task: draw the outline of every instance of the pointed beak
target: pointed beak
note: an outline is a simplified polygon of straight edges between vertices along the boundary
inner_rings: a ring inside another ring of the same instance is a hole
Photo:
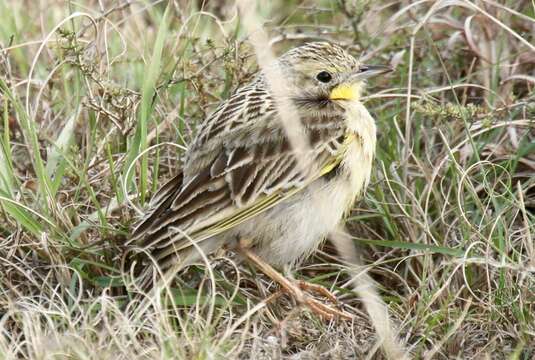
[[[366,65],[362,64],[350,77],[351,81],[359,81],[367,79],[375,76],[380,75],[391,72],[394,70],[392,67],[384,65]]]
[[[332,89],[329,98],[332,100],[358,100],[362,89],[362,85],[361,81],[368,79],[368,78],[383,74],[393,71],[394,70],[390,66],[376,65],[360,65],[358,69],[349,75],[343,82]]]

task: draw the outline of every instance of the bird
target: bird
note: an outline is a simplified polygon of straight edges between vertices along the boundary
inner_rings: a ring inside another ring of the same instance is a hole
[[[135,225],[128,244],[148,255],[160,270],[172,276],[189,265],[200,262],[203,254],[211,254],[223,248],[235,249],[312,310],[325,317],[348,317],[345,313],[303,294],[303,290],[322,293],[332,301],[333,297],[326,289],[310,284],[296,283],[279,273],[278,268],[297,264],[311,254],[343,220],[357,198],[363,194],[370,180],[376,144],[376,123],[360,99],[368,79],[392,71],[389,66],[362,64],[341,46],[329,41],[304,43],[282,54],[272,65],[284,81],[284,96],[294,109],[295,118],[281,119],[285,114],[279,107],[279,94],[274,94],[265,69],[261,69],[250,83],[239,88],[200,124],[196,136],[186,151],[180,171],[160,188],[150,200],[146,213]],[[298,149],[294,146],[284,123],[299,122],[298,137],[308,146]]]

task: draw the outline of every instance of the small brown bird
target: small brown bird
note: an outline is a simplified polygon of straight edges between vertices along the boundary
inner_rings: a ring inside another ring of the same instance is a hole
[[[300,121],[303,130],[301,134],[309,145],[305,151],[298,154],[292,147],[280,118],[275,97],[266,80],[266,74],[260,73],[252,83],[239,89],[202,123],[196,138],[187,151],[181,172],[164,185],[153,197],[146,215],[134,229],[131,243],[149,253],[162,269],[169,270],[172,275],[184,267],[200,260],[200,251],[209,254],[223,247],[240,247],[241,252],[281,285],[323,316],[341,314],[313,299],[303,299],[300,287],[276,272],[269,264],[279,266],[296,263],[311,253],[342,220],[359,194],[363,192],[369,181],[376,141],[375,122],[359,99],[367,78],[390,71],[390,67],[363,65],[339,46],[325,42],[316,42],[297,47],[282,55],[274,65],[286,81],[287,95],[300,117],[290,121]],[[300,163],[309,164],[305,169]]]

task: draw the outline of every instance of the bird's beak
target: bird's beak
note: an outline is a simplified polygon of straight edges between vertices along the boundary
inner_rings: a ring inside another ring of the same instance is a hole
[[[380,75],[394,71],[392,67],[384,65],[365,65],[363,64],[350,76],[349,81],[354,82],[363,80],[379,75]]]
[[[376,65],[360,65],[356,71],[352,73],[340,84],[331,90],[329,97],[332,100],[359,100],[363,85],[362,81],[374,76],[394,71],[390,66]]]

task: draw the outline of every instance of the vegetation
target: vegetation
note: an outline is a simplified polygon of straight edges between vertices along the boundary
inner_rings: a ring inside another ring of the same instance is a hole
[[[232,1],[104,1],[30,1],[0,0],[0,243],[0,359],[203,359],[207,358],[306,359],[384,358],[372,321],[351,285],[351,264],[340,259],[330,242],[293,272],[294,277],[323,285],[335,292],[346,310],[356,315],[353,322],[322,321],[277,290],[275,284],[245,264],[237,264],[233,254],[215,254],[209,266],[194,266],[181,274],[168,292],[141,309],[135,306],[129,249],[124,246],[134,222],[157,186],[176,172],[183,152],[195,134],[197,124],[234,90],[251,79],[259,67],[243,21]],[[259,2],[257,12],[277,54],[305,41],[323,39],[343,44],[365,63],[394,65],[396,72],[368,84],[366,105],[377,120],[379,138],[373,180],[363,200],[356,204],[347,224],[363,263],[376,284],[407,351],[415,358],[442,359],[454,358],[531,359],[535,354],[535,3],[526,0],[372,1],[320,0]]]

